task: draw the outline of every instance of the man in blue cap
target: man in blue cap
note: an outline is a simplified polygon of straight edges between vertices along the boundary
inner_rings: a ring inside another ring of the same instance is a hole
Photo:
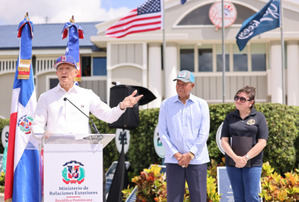
[[[56,134],[69,134],[74,135],[78,138],[82,138],[90,132],[89,127],[89,120],[81,113],[83,112],[88,115],[90,112],[103,121],[110,123],[117,121],[120,116],[124,113],[126,108],[132,107],[141,99],[142,95],[136,96],[137,91],[135,91],[124,99],[118,106],[111,108],[105,103],[91,90],[82,88],[75,84],[75,78],[78,73],[77,65],[73,57],[69,55],[65,55],[58,58],[55,64],[57,78],[58,76],[59,84],[55,87],[40,95],[37,106],[32,127],[34,133],[46,133],[47,135]],[[66,101],[70,101],[81,110],[76,109],[71,103]]]
[[[193,73],[189,71],[184,70],[179,72],[178,77],[173,81],[176,81],[176,87],[177,95],[169,98],[163,101],[160,108],[158,128],[159,126],[159,134],[166,153],[165,158],[167,182],[167,201],[172,202],[183,202],[185,187],[185,181],[187,181],[190,195],[191,202],[206,202],[206,197],[207,193],[206,189],[207,183],[207,164],[209,161],[208,149],[206,144],[209,134],[210,121],[208,105],[206,101],[191,94],[191,91],[195,84],[195,79]]]

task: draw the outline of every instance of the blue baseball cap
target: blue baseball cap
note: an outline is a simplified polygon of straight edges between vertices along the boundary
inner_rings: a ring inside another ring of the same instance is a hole
[[[180,71],[176,79],[175,79],[172,81],[180,80],[186,83],[191,82],[191,83],[195,83],[195,79],[193,73],[187,70],[183,70],[181,71]]]
[[[75,59],[70,55],[62,55],[64,56],[59,56],[61,57],[57,58],[55,65],[56,70],[57,68],[60,64],[64,64],[65,63],[69,64],[73,66],[77,69],[78,69]]]

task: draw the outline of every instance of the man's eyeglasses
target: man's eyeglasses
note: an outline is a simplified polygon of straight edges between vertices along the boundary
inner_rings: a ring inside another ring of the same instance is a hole
[[[245,97],[241,97],[237,95],[234,97],[234,101],[236,101],[240,100],[241,103],[245,103],[246,101],[250,101],[250,99],[247,100]]]

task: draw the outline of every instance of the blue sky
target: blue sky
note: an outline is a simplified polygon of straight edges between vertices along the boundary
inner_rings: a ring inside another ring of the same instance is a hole
[[[111,8],[115,8],[124,7],[133,8],[137,7],[137,6],[142,4],[145,1],[143,0],[102,0],[101,5],[102,8],[109,10]]]
[[[60,23],[68,21],[73,14],[77,22],[90,21],[100,21],[107,20],[115,18],[120,17],[127,14],[130,10],[142,4],[146,0],[6,0],[5,4],[2,4],[0,8],[0,25],[9,24],[18,24],[23,18],[26,12],[29,12],[29,16],[31,21],[35,24],[48,22],[49,23]]]
[[[74,14],[76,22],[104,21],[121,17],[127,14],[131,9],[135,8],[145,2],[147,0],[2,0],[6,2],[0,6],[0,25],[17,24],[23,19],[26,12],[29,12],[29,16],[31,21],[35,24],[44,23],[66,23]],[[288,1],[299,2],[299,0],[285,0],[282,2]],[[179,2],[181,0],[175,0]],[[268,0],[263,0],[266,2]]]

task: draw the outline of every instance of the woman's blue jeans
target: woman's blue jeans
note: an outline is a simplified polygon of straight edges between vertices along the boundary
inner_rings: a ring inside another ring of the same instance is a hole
[[[259,196],[260,190],[260,182],[262,167],[247,167],[241,168],[231,167],[227,166],[227,171],[231,184],[235,201],[236,202],[260,202],[261,200]]]

